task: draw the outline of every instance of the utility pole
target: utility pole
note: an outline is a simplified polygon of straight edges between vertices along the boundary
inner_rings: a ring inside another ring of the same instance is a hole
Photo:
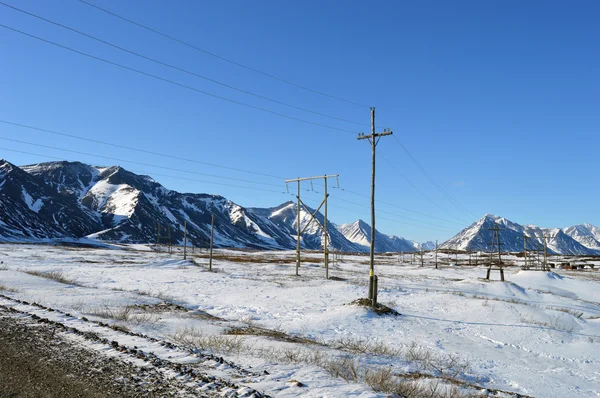
[[[187,222],[188,221],[184,220],[184,260],[188,259],[187,258]]]
[[[297,239],[296,258],[296,276],[299,276],[299,269],[301,260],[300,256],[301,238],[300,211],[300,189],[301,182],[300,178],[298,178],[297,183],[297,187],[298,191],[297,196]]]
[[[159,252],[161,251],[160,248],[161,234],[160,236],[161,230],[161,226],[162,225],[158,224],[157,229],[157,235],[156,248],[157,252]]]
[[[527,254],[527,240],[529,237],[525,234],[523,235],[524,245],[524,269],[529,269],[528,259]]]
[[[327,223],[328,219],[328,204],[327,197],[328,199],[327,187],[328,189],[327,182],[327,177],[325,174],[324,178],[324,193],[325,197],[324,216],[323,230],[324,252],[324,264],[326,276],[326,279],[329,279],[329,275],[328,262],[329,259],[328,246]]]
[[[297,234],[296,261],[296,276],[299,276],[299,269],[301,261],[300,252],[301,247],[300,243],[301,235],[314,220],[321,227],[324,235],[323,239],[324,245],[324,265],[326,273],[326,279],[329,279],[328,270],[328,246],[327,223],[327,206],[328,202],[327,183],[327,178],[338,178],[339,174],[334,174],[332,175],[325,175],[321,176],[300,178],[285,180],[286,184],[294,182],[297,182],[298,189],[297,200]],[[301,185],[301,181],[311,181],[317,179],[324,179],[325,186],[324,199],[313,214],[300,198]],[[300,224],[300,213],[301,205],[311,217],[307,224],[302,228]],[[323,205],[324,205],[324,221],[322,225],[316,216]]]
[[[423,267],[424,266],[423,253],[423,245],[421,242],[420,247],[420,259],[421,265],[419,266]]]
[[[209,257],[209,271],[213,272],[212,271],[212,266],[213,252],[213,248],[214,228],[214,213],[212,213],[211,216],[211,229],[210,244],[209,248],[210,252]]]
[[[438,269],[438,242],[436,239],[435,256],[435,268]]]
[[[169,240],[168,246],[169,254],[172,254],[172,249],[171,232],[171,227],[172,226],[168,225],[168,242]]]
[[[547,272],[548,271],[550,270],[548,265],[547,258],[547,240],[548,238],[552,239],[556,236],[548,236],[544,234],[543,236],[544,240],[544,261],[543,270]]]
[[[375,133],[375,107],[370,107],[371,121],[371,135],[365,135],[362,133],[358,136],[358,140],[367,139],[370,141],[372,149],[372,167],[371,190],[371,231],[370,264],[369,298],[371,301],[373,307],[375,307],[377,303],[377,290],[375,286],[377,282],[374,270],[375,231],[375,182],[376,160],[376,146],[382,136],[392,135],[392,131],[388,129],[381,133]]]

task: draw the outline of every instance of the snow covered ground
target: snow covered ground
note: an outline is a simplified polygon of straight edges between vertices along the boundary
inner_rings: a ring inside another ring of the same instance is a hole
[[[253,373],[245,377],[224,367],[207,368],[215,375],[273,396],[382,396],[416,385],[422,388],[436,388],[440,396],[451,396],[451,391],[493,396],[576,397],[600,397],[600,272],[596,270],[541,272],[508,268],[505,272],[506,282],[499,282],[498,271],[492,271],[492,281],[486,281],[484,267],[449,266],[455,259],[439,256],[443,266],[435,270],[431,253],[425,256],[425,268],[395,256],[377,256],[376,273],[379,277],[379,301],[398,311],[401,316],[381,315],[349,303],[367,295],[368,256],[347,256],[330,267],[330,280],[325,280],[321,253],[305,254],[299,277],[295,275],[294,253],[217,250],[212,272],[207,271],[206,253],[185,262],[180,254],[156,253],[141,245],[91,249],[34,245],[0,244],[0,295],[0,304],[98,333],[129,347],[134,345],[167,361],[186,364],[199,360],[193,349],[216,354]],[[169,348],[150,340],[120,336],[118,332],[87,321],[99,321],[123,326],[131,331],[176,344]],[[71,318],[19,303],[15,298],[72,314]]]

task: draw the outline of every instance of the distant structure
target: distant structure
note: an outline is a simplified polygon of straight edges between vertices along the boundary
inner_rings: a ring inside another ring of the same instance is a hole
[[[501,281],[504,281],[504,273],[501,254],[500,231],[504,229],[499,228],[498,224],[494,221],[494,227],[488,229],[493,231],[490,253],[490,257],[489,264],[487,271],[486,280],[490,280],[490,274],[492,269],[500,271],[500,275]],[[494,246],[497,241],[497,260],[494,260],[495,254]],[[498,268],[491,268],[495,265]]]

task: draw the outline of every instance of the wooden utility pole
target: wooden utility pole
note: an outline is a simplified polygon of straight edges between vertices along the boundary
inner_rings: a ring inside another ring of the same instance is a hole
[[[313,221],[320,225],[323,231],[324,253],[324,265],[326,273],[326,279],[329,279],[328,268],[328,254],[327,215],[328,198],[329,194],[327,192],[327,179],[335,177],[337,180],[338,174],[334,174],[332,175],[325,175],[321,176],[300,178],[285,180],[285,183],[297,182],[298,189],[297,200],[297,236],[296,259],[296,276],[299,276],[299,269],[301,261],[300,254],[301,245],[300,244],[301,235]],[[324,198],[314,214],[311,212],[301,199],[300,196],[301,181],[311,181],[316,179],[324,179],[325,187]],[[311,217],[307,224],[302,229],[300,222],[300,213],[301,205]],[[316,217],[320,209],[324,204],[324,221],[322,225]]]
[[[168,246],[169,254],[172,254],[172,249],[171,232],[171,227],[172,226],[168,225]]]
[[[423,267],[424,266],[423,253],[423,245],[421,242],[420,247],[420,259],[421,265],[419,266]]]
[[[527,241],[528,237],[525,233],[523,236],[524,244],[524,269],[528,269],[528,265],[527,250]]]
[[[188,221],[184,220],[184,260],[188,259],[187,258],[187,222]]]
[[[327,187],[328,189],[327,182],[327,177],[325,174],[324,178],[324,193],[325,197],[324,214],[323,232],[324,258],[324,264],[326,276],[326,279],[329,279],[329,275],[328,262],[329,258],[328,247],[328,234],[327,230],[328,216],[328,202],[327,200],[328,196]]]
[[[297,184],[298,193],[297,196],[297,237],[296,260],[296,276],[299,276],[299,269],[301,260],[300,255],[301,239],[301,235],[300,212],[300,201],[301,181],[298,177]]]
[[[438,242],[436,239],[435,256],[435,268],[438,269]]]
[[[544,234],[543,236],[544,240],[544,259],[543,270],[547,272],[548,271],[550,270],[547,260],[547,240],[548,238],[552,239],[556,236],[548,236]]]
[[[210,252],[209,257],[209,271],[212,271],[213,248],[214,230],[214,214],[215,213],[211,214],[211,229],[210,244],[209,248]]]
[[[382,136],[392,135],[392,131],[388,129],[385,130],[381,133],[375,133],[375,107],[370,107],[371,121],[371,133],[369,136],[362,133],[358,136],[358,140],[367,139],[370,141],[372,149],[372,167],[371,190],[371,231],[370,264],[369,298],[371,301],[373,307],[375,307],[377,303],[376,301],[377,293],[375,286],[377,282],[374,270],[375,231],[375,182],[376,160],[376,146]]]

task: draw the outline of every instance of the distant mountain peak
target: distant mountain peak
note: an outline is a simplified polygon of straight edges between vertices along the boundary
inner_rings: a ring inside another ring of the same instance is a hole
[[[529,236],[528,247],[532,250],[543,246],[543,235],[551,235],[555,237],[547,242],[550,252],[566,254],[600,254],[600,230],[597,230],[597,237],[593,236],[588,227],[578,225],[563,229],[559,228],[541,228],[535,225],[521,225],[502,217],[490,214],[486,214],[479,220],[442,244],[441,248],[476,251],[489,251],[492,243],[493,232],[490,228],[492,223],[502,224],[502,229],[499,234],[502,250],[517,252],[523,251],[523,235]]]

